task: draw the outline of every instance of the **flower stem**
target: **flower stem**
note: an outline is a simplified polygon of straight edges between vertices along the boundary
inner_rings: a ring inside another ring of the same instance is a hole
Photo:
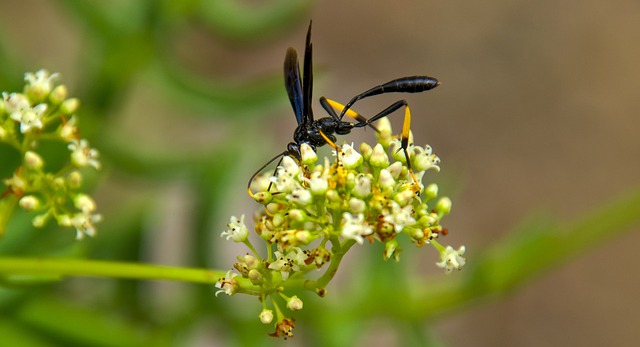
[[[214,283],[220,278],[225,276],[224,271],[205,269],[183,268],[141,264],[117,262],[70,259],[38,258],[9,258],[0,258],[0,274],[29,275],[87,276],[121,278],[181,281],[199,283]]]
[[[6,229],[6,226],[12,216],[14,209],[17,204],[18,200],[13,194],[6,194],[6,196],[0,198],[0,237],[3,236]]]

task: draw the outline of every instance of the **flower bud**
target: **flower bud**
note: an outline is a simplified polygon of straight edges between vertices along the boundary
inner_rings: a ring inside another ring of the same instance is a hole
[[[301,157],[301,162],[305,165],[310,165],[315,164],[318,158],[317,154],[313,149],[311,146],[306,143],[302,143],[300,147]]]
[[[369,161],[371,155],[373,151],[373,148],[368,144],[364,142],[360,144],[360,152],[364,159],[368,161]]]
[[[437,203],[436,204],[435,209],[438,214],[439,217],[449,214],[451,210],[452,204],[451,200],[447,197],[442,197],[444,198],[439,199]]]
[[[24,161],[25,166],[30,169],[34,170],[38,170],[42,168],[43,166],[43,161],[41,157],[36,153],[31,151],[27,151],[25,154]]]
[[[293,311],[298,311],[302,309],[303,307],[303,302],[295,295],[294,294],[287,302],[287,308]]]
[[[317,196],[321,196],[325,194],[327,192],[328,188],[328,180],[325,178],[318,176],[316,177],[312,177],[309,182],[309,188],[312,194]]]
[[[28,211],[32,211],[37,209],[41,206],[39,199],[32,195],[27,195],[22,197],[19,201],[19,206]]]
[[[60,106],[60,111],[65,114],[70,115],[76,113],[80,106],[80,101],[76,98],[72,98],[64,100]]]
[[[256,202],[265,205],[271,202],[273,197],[271,193],[267,191],[261,191],[259,192],[252,195],[252,196]]]
[[[438,188],[437,184],[433,183],[427,186],[422,197],[423,197],[424,201],[426,202],[433,199],[437,196],[438,192]]]
[[[363,200],[353,197],[349,200],[349,209],[352,214],[356,214],[365,212],[366,204]]]
[[[273,311],[268,309],[263,309],[259,315],[260,321],[264,324],[270,324],[272,321],[274,317]]]
[[[95,201],[89,196],[85,194],[78,194],[74,199],[74,203],[75,207],[84,212],[87,213],[95,211],[96,207]]]
[[[59,85],[53,89],[49,95],[49,99],[52,104],[57,105],[62,103],[68,96],[68,90],[66,86],[64,85]]]
[[[379,168],[385,168],[389,166],[389,159],[382,145],[378,144],[374,147],[374,148],[372,153],[369,159],[369,163],[373,166]]]
[[[67,185],[72,189],[77,189],[81,187],[83,178],[81,173],[78,171],[72,171],[67,177]]]
[[[381,169],[378,181],[379,185],[383,190],[387,191],[391,191],[395,185],[395,181],[391,174],[388,170],[384,169]]]
[[[262,274],[257,270],[255,269],[251,269],[248,273],[248,277],[252,284],[257,285],[258,285],[262,284],[263,280]]]

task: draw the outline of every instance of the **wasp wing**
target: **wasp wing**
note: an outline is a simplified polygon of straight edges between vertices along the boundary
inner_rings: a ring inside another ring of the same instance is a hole
[[[306,122],[310,123],[313,121],[312,104],[313,75],[312,56],[311,31],[311,22],[310,22],[306,38],[305,53],[304,57],[303,74],[303,115]]]
[[[284,64],[284,73],[286,90],[296,117],[297,123],[300,124],[305,121],[303,114],[304,110],[304,102],[300,74],[299,64],[296,50],[290,47],[286,53]]]

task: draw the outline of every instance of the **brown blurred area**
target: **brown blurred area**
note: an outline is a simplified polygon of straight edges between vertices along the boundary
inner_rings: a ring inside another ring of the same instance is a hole
[[[543,210],[561,219],[574,219],[640,184],[640,1],[491,1],[319,1],[309,15],[313,20],[314,59],[316,66],[315,98],[324,95],[342,102],[372,86],[400,76],[424,74],[438,78],[443,86],[427,93],[406,96],[414,116],[412,127],[417,143],[429,143],[442,160],[442,173],[429,177],[440,184],[441,193],[452,195],[454,207],[446,222],[450,230],[449,244],[466,244],[469,263],[483,249],[494,244],[523,218]],[[478,304],[436,323],[435,327],[446,346],[632,346],[640,339],[640,275],[633,264],[640,234],[633,232],[613,241],[603,235],[601,247],[535,280],[503,299]],[[1,18],[4,36],[23,35],[15,53],[29,55],[39,64],[50,59],[73,83],[73,68],[79,47],[72,42],[82,38],[59,10],[47,2],[30,1],[20,5],[4,1]],[[217,73],[258,74],[281,69],[285,49],[290,45],[302,50],[307,22],[306,17],[290,32],[268,42],[245,47],[216,42],[195,32],[180,48],[195,67]],[[271,137],[274,155],[289,141],[295,120],[287,107],[272,118],[255,122],[254,134],[260,129]],[[399,95],[387,95],[358,103],[357,111],[369,116],[397,99]],[[31,23],[50,23],[57,31],[56,37],[43,37]],[[216,66],[206,66],[208,53],[229,59]],[[188,51],[188,42],[212,45],[199,48],[194,57]],[[346,140],[353,141],[372,134],[355,134]],[[392,121],[398,129],[402,123],[400,113]],[[239,180],[238,189],[243,191],[244,181]],[[315,103],[316,115],[322,109]]]

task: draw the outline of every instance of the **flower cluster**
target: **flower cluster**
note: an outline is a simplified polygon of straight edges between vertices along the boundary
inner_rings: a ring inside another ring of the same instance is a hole
[[[33,226],[42,227],[52,218],[61,226],[74,228],[78,239],[88,236],[94,236],[96,232],[94,225],[102,218],[96,211],[96,205],[93,199],[82,191],[83,168],[99,169],[98,152],[90,147],[88,141],[80,138],[75,114],[80,104],[77,98],[69,98],[66,85],[56,85],[55,80],[60,76],[56,73],[51,74],[45,70],[40,70],[34,73],[25,73],[25,86],[22,93],[12,92],[3,92],[0,101],[0,142],[9,145],[22,155],[22,164],[14,170],[12,176],[0,180],[6,187],[1,195],[2,199],[14,198],[20,207],[28,211],[37,213],[33,220]],[[62,167],[48,168],[38,150],[44,140],[52,142],[61,142],[66,144],[69,157],[68,163]]]
[[[378,133],[378,143],[373,147],[365,143],[361,144],[358,151],[351,145],[345,144],[333,151],[335,161],[321,160],[310,146],[302,143],[300,163],[288,156],[283,157],[273,176],[263,175],[254,179],[250,187],[250,195],[264,207],[254,218],[256,232],[266,245],[267,259],[260,258],[248,239],[248,231],[243,218],[232,217],[228,229],[222,236],[247,245],[253,254],[239,257],[234,267],[242,277],[249,279],[251,287],[244,288],[235,276],[229,274],[218,282],[219,292],[230,294],[242,292],[259,296],[263,303],[263,310],[258,317],[264,323],[272,323],[273,311],[266,306],[267,297],[275,309],[277,319],[275,336],[291,336],[294,320],[283,315],[278,303],[284,298],[287,308],[294,311],[302,308],[302,302],[295,296],[288,297],[282,292],[300,287],[300,280],[304,280],[302,289],[313,290],[321,296],[325,294],[325,287],[335,273],[343,255],[354,245],[378,241],[384,244],[383,258],[399,260],[400,253],[399,238],[406,238],[419,247],[430,244],[440,252],[440,261],[435,264],[449,272],[464,265],[464,245],[457,252],[450,246],[441,246],[437,239],[447,234],[447,229],[440,226],[441,219],[451,211],[451,200],[445,197],[437,200],[438,188],[434,183],[424,186],[421,180],[427,171],[439,171],[439,159],[428,145],[423,147],[415,146],[410,139],[406,152],[402,147],[400,140],[392,135],[391,125],[387,118],[382,118],[376,126]],[[327,264],[327,270],[316,281],[305,278],[306,274],[315,269],[321,270]]]

